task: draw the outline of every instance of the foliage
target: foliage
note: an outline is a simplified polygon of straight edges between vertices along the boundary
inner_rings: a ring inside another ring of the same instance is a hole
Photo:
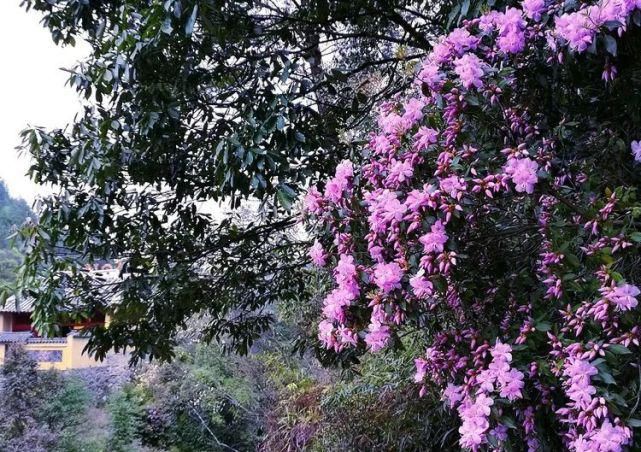
[[[391,450],[408,451],[451,450],[456,448],[455,419],[443,406],[440,400],[432,395],[417,399],[410,372],[413,354],[418,350],[414,346],[401,353],[383,353],[365,358],[356,375],[336,381],[327,388],[321,400],[323,422],[315,437],[314,445],[316,450],[365,450],[382,451]]]
[[[132,449],[132,445],[136,439],[138,430],[142,422],[141,400],[139,395],[129,387],[125,387],[122,391],[115,393],[110,399],[107,407],[111,417],[111,428],[109,444],[112,449],[117,452],[124,452]]]
[[[423,334],[428,349],[414,360],[421,395],[443,399],[459,413],[459,446],[471,449],[559,449],[612,451],[639,447],[640,349],[639,273],[641,156],[641,104],[639,60],[641,13],[636,3],[607,1],[590,3],[525,1],[520,8],[489,11],[440,39],[419,69],[415,87],[407,97],[382,104],[376,128],[360,162],[343,161],[321,190],[311,190],[305,203],[320,240],[309,250],[314,263],[331,271],[336,283],[324,300],[318,339],[344,359],[402,345],[401,336],[417,329]]]
[[[181,451],[237,450],[250,450],[258,438],[258,413],[259,395],[251,374],[252,361],[223,355],[218,346],[198,345],[178,350],[176,359],[171,363],[143,366],[135,383],[127,389],[129,396],[118,395],[122,406],[136,407],[135,415],[130,414],[125,417],[130,420],[126,425],[131,426],[134,418],[137,423],[135,430],[128,430],[124,436],[115,428],[114,438],[127,437],[130,443],[132,433],[144,446]]]
[[[25,201],[17,199],[11,197],[4,182],[0,179],[0,284],[8,284],[14,282],[15,278],[15,272],[22,260],[21,252],[11,246],[12,242],[11,237],[24,222],[29,218],[33,218],[33,214]]]
[[[19,346],[10,347],[1,370],[0,385],[0,421],[1,425],[0,440],[0,450],[7,451],[33,450],[37,451],[72,450],[64,445],[74,436],[75,443],[79,443],[78,436],[82,426],[86,421],[86,408],[90,397],[83,385],[79,381],[63,379],[58,373],[37,371],[37,363]]]
[[[92,49],[89,58],[71,72],[69,83],[87,98],[90,106],[66,131],[34,129],[23,132],[24,146],[33,155],[32,179],[59,187],[58,192],[44,200],[40,223],[22,231],[30,251],[21,273],[21,285],[30,287],[37,299],[35,318],[42,332],[47,330],[57,310],[69,303],[58,288],[70,285],[87,306],[105,308],[80,271],[86,264],[105,259],[123,259],[127,279],[98,291],[103,295],[108,288],[121,298],[120,307],[109,312],[113,320],[110,330],[96,329],[89,348],[102,356],[108,349],[135,345],[133,357],[170,358],[177,332],[194,313],[207,312],[206,338],[227,337],[227,343],[245,352],[272,319],[265,305],[304,293],[302,269],[307,260],[301,250],[305,241],[291,233],[295,220],[288,214],[299,193],[312,182],[325,177],[340,159],[353,151],[353,136],[368,119],[373,104],[394,95],[407,84],[416,61],[431,47],[430,38],[443,29],[455,1],[338,1],[316,0],[299,2],[184,0],[57,1],[25,0],[26,7],[42,13],[55,42],[72,45],[78,37],[86,38]],[[236,208],[247,198],[259,203],[263,217],[250,225],[231,217],[221,220],[211,212],[217,202]],[[466,14],[481,4],[467,2],[452,15]],[[60,277],[60,271],[70,271],[68,279]]]

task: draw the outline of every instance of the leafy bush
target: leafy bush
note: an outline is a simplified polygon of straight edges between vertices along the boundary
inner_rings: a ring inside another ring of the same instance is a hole
[[[198,345],[187,349],[179,349],[175,360],[170,363],[146,366],[139,374],[135,388],[139,396],[138,400],[141,423],[138,428],[138,435],[143,445],[182,451],[198,451],[221,450],[232,448],[240,450],[251,449],[258,439],[258,395],[252,383],[251,362],[236,357],[223,355],[219,347],[212,345]]]
[[[141,408],[143,400],[139,392],[132,386],[125,386],[122,391],[116,392],[109,400],[107,407],[111,417],[111,429],[109,443],[113,451],[118,452],[125,452],[131,450],[133,442],[138,438],[138,433],[142,423],[142,413]]]
[[[12,346],[9,350],[1,369],[0,414],[0,451],[27,450],[67,451],[78,450],[71,444],[80,444],[78,437],[82,437],[81,432],[87,421],[86,411],[90,401],[90,397],[84,385],[78,380],[65,378],[55,371],[38,371],[36,362],[19,346]]]

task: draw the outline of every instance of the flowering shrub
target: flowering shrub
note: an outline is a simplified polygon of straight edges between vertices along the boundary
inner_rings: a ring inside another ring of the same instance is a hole
[[[319,236],[310,253],[313,262],[332,271],[336,286],[325,298],[318,339],[336,353],[375,351],[396,345],[402,330],[421,329],[429,345],[424,355],[416,357],[416,379],[421,395],[434,389],[460,417],[460,446],[474,450],[525,447],[529,450],[564,447],[577,451],[616,451],[641,446],[639,435],[640,360],[639,257],[641,203],[636,199],[641,180],[641,132],[638,45],[641,2],[625,0],[604,0],[598,4],[551,3],[540,0],[526,0],[517,8],[489,12],[442,37],[418,70],[414,91],[381,105],[378,125],[363,153],[363,163],[344,161],[324,187],[310,189],[305,201],[305,214]]]

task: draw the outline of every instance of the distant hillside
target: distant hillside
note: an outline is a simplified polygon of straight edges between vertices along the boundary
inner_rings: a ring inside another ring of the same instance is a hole
[[[21,225],[27,217],[33,217],[33,213],[28,205],[24,200],[11,197],[4,182],[0,179],[0,283],[9,282],[13,280],[15,267],[19,265],[21,257],[19,252],[15,249],[11,249],[8,237],[14,232],[15,228]]]

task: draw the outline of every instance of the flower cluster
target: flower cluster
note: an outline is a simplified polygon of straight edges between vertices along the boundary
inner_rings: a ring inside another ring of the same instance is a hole
[[[621,414],[630,409],[606,387],[639,377],[632,356],[640,353],[638,252],[641,233],[634,230],[641,208],[631,187],[611,188],[612,181],[597,168],[613,163],[609,153],[585,151],[584,146],[621,141],[612,129],[601,130],[594,122],[563,117],[551,125],[547,118],[549,104],[531,93],[531,84],[520,79],[541,81],[532,74],[551,65],[560,74],[583,55],[585,68],[606,58],[608,84],[619,74],[611,61],[614,43],[641,19],[641,4],[626,0],[604,0],[595,4],[574,6],[540,0],[524,0],[522,7],[488,12],[441,38],[417,70],[415,87],[407,97],[381,104],[376,130],[371,134],[362,164],[342,162],[323,189],[311,188],[305,200],[305,216],[321,232],[309,252],[313,263],[332,272],[335,284],[324,300],[318,336],[324,346],[335,351],[375,352],[398,342],[400,330],[417,324],[429,345],[424,356],[417,357],[415,379],[422,394],[434,389],[460,417],[460,445],[470,449],[501,449],[510,442],[519,442],[532,451],[540,448],[542,433],[570,450],[619,451],[633,443],[635,432]],[[641,144],[634,140],[629,151],[617,158],[627,166],[621,177],[637,177],[634,160],[641,161]],[[568,141],[565,123],[584,133]],[[601,39],[610,44],[607,54],[599,53]],[[564,94],[582,91],[572,85]]]

